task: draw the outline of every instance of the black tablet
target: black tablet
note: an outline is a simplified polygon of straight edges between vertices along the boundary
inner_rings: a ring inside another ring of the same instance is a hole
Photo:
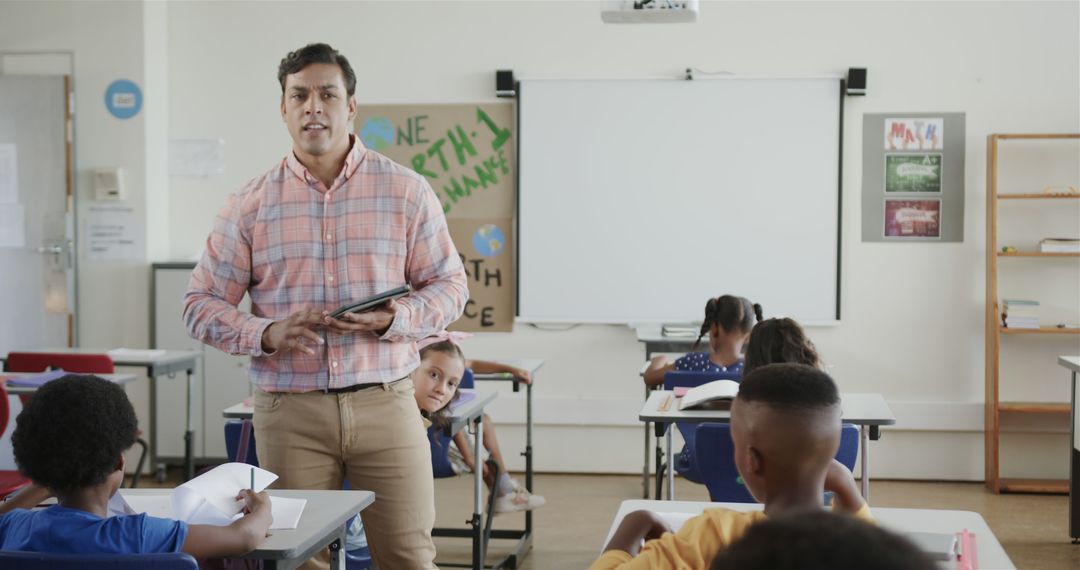
[[[358,312],[362,312],[373,309],[389,301],[406,295],[411,292],[411,286],[407,284],[406,285],[390,290],[382,292],[370,297],[351,304],[344,305],[335,310],[330,316],[336,319],[347,313]]]

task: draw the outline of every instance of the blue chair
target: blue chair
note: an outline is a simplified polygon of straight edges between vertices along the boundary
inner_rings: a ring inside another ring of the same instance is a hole
[[[229,461],[237,461],[259,467],[256,451],[252,420],[227,420],[224,428],[227,456]],[[368,546],[351,550],[344,551],[347,570],[366,570],[373,565]],[[344,489],[350,489],[347,480],[344,485]]]
[[[696,440],[697,448],[697,465],[704,477],[704,482],[709,492],[711,502],[756,503],[743,483],[735,466],[734,459],[734,447],[728,423],[700,423],[697,428]],[[854,424],[844,424],[842,428],[840,444],[836,459],[850,470],[853,470],[859,446],[859,430]]]
[[[25,570],[198,570],[198,564],[193,557],[185,553],[151,554],[101,554],[97,555],[75,554],[62,554],[35,552],[0,551],[0,570],[14,569]]]
[[[699,484],[704,483],[704,478],[695,459],[696,455],[696,446],[695,442],[697,423],[676,422],[676,426],[684,440],[685,444],[681,452],[664,462],[660,461],[659,438],[657,442],[656,499],[660,499],[662,490],[664,475],[669,463],[673,464],[675,472],[687,480]],[[671,371],[664,374],[663,390],[672,390],[678,387],[692,388],[716,380],[733,380],[737,382],[741,380],[741,372],[707,372],[685,371]]]

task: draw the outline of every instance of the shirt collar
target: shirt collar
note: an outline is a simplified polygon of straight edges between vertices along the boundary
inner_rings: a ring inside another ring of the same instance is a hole
[[[351,145],[350,150],[346,155],[344,165],[337,178],[348,179],[355,173],[366,154],[367,150],[358,136],[354,134],[350,134]],[[313,183],[318,181],[299,160],[293,151],[286,156],[286,164],[290,171],[299,178],[307,183]]]

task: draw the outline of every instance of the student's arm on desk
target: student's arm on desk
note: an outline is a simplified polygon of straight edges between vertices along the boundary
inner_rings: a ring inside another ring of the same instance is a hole
[[[665,373],[674,369],[674,362],[670,362],[665,355],[660,355],[652,358],[648,366],[645,370],[643,374],[644,381],[647,386],[657,386],[663,383]]]
[[[826,473],[825,490],[834,492],[834,511],[854,515],[859,514],[866,506],[866,502],[862,496],[851,472],[841,463],[833,459]]]
[[[43,501],[54,495],[46,488],[34,483],[30,483],[5,500],[0,506],[0,514],[6,513],[14,509],[31,509],[37,506]]]
[[[639,554],[643,541],[652,540],[672,531],[671,527],[656,513],[646,510],[637,510],[623,518],[611,539],[605,547],[603,555],[590,566],[591,570],[610,568],[621,568],[632,562],[632,558]]]
[[[527,371],[515,367],[492,361],[478,360],[466,360],[466,367],[472,369],[475,374],[510,374],[515,378],[526,384],[532,384],[531,374]]]
[[[241,491],[238,497],[244,499],[249,513],[225,527],[209,525],[189,525],[187,536],[181,550],[197,558],[216,558],[246,554],[257,547],[265,538],[272,522],[272,512],[270,499],[266,492],[256,493],[246,489]]]

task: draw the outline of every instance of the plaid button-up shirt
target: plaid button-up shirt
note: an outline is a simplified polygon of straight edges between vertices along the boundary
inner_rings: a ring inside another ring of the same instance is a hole
[[[183,319],[190,336],[228,353],[252,355],[250,378],[258,388],[271,392],[303,392],[400,379],[416,368],[419,360],[414,341],[440,331],[460,316],[468,295],[464,268],[450,237],[440,202],[425,180],[419,175],[366,148],[356,136],[341,172],[328,190],[291,153],[275,167],[228,198],[207,241],[206,249],[191,277],[184,304]],[[262,333],[273,322],[304,308],[331,309],[407,283],[412,285],[414,292],[398,300],[396,316],[384,336],[366,332],[339,334],[320,329],[326,343],[311,346],[317,352],[313,357],[297,351],[262,352]],[[246,292],[251,298],[251,314],[236,308]]]

